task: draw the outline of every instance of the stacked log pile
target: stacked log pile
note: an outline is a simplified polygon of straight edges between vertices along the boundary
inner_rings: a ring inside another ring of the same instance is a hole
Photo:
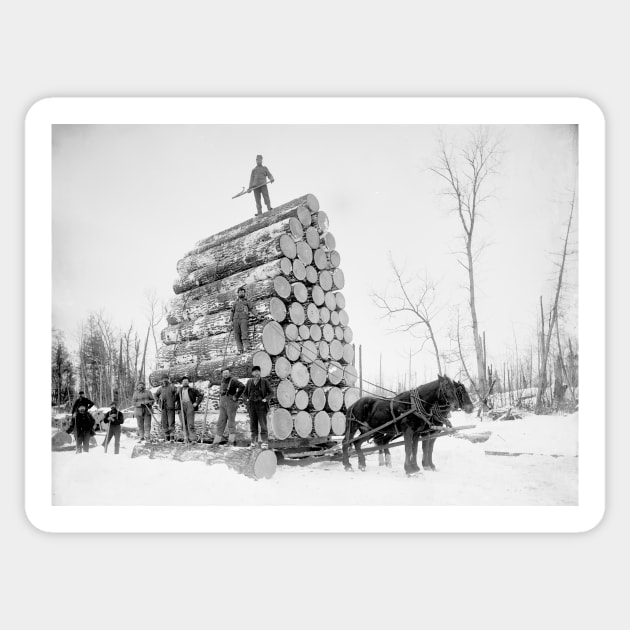
[[[163,344],[158,353],[158,368],[149,378],[155,387],[166,374],[177,383],[185,375],[206,393],[206,410],[218,409],[218,388],[223,368],[230,367],[233,378],[250,378],[252,366],[258,365],[274,391],[268,419],[271,439],[277,440],[322,438],[345,433],[345,409],[359,397],[354,359],[353,335],[342,290],[345,282],[334,237],[330,231],[328,218],[315,197],[309,194],[198,242],[177,264],[179,275],[173,286],[176,295],[169,304],[166,328],[160,333]],[[246,297],[253,307],[249,323],[250,351],[238,355],[230,322],[230,310],[240,286],[246,287]]]

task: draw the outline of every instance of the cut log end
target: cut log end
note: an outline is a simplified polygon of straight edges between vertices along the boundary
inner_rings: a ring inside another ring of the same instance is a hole
[[[282,408],[276,408],[271,411],[270,426],[272,432],[275,437],[280,440],[284,440],[291,434],[293,427],[293,420],[289,410]]]

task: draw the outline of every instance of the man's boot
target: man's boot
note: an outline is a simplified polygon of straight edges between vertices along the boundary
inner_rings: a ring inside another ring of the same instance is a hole
[[[213,445],[217,445],[221,443],[222,439],[222,436],[218,435],[215,435],[213,441]]]
[[[237,434],[229,434],[228,439],[228,445],[233,446],[235,445],[236,435]]]

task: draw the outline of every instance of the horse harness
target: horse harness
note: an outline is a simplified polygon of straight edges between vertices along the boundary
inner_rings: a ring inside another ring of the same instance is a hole
[[[398,416],[394,413],[394,399],[390,399],[390,411],[392,419],[380,426],[374,429],[364,421],[357,419],[352,410],[351,414],[356,423],[368,431],[367,432],[351,440],[350,443],[378,432],[381,432],[384,428],[393,424],[395,429],[398,434],[402,433],[398,424],[403,418],[411,414],[415,415],[424,421],[429,427],[419,433],[422,435],[426,435],[442,426],[450,405],[442,406],[436,402],[431,407],[430,411],[426,411],[425,401],[420,397],[417,388],[411,392],[410,402],[402,401],[395,401],[402,404],[410,405],[411,409]],[[438,419],[438,423],[433,423],[431,419],[435,417]]]
[[[426,403],[420,396],[417,388],[411,391],[410,399],[410,403],[403,401],[397,401],[406,404],[411,404],[411,410],[412,414],[418,417],[426,423],[428,427],[419,433],[424,434],[428,434],[437,429],[444,424],[445,412],[448,406],[445,408],[438,403],[434,403],[428,412],[425,405]],[[390,400],[390,412],[394,421],[394,427],[400,433],[400,429],[397,425],[398,420],[403,418],[396,418],[394,411],[394,400]],[[437,423],[432,422],[433,418],[436,418]]]

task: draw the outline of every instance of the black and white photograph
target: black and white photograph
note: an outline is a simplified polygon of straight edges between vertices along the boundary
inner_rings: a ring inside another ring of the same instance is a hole
[[[578,274],[580,215],[579,124],[357,124],[51,124],[51,145],[51,502],[52,506],[286,506],[556,507],[580,505],[580,358]]]

